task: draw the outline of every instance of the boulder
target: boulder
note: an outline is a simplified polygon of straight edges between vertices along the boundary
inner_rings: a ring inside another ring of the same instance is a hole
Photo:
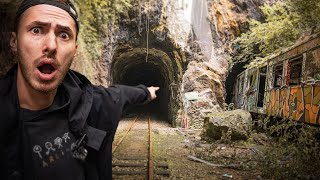
[[[246,140],[250,134],[251,130],[252,122],[251,114],[248,112],[243,110],[237,109],[238,110],[227,111],[214,113],[210,114],[206,117],[204,121],[203,132],[201,136],[205,141],[212,142],[218,140],[224,139],[226,138],[233,141],[240,140]]]

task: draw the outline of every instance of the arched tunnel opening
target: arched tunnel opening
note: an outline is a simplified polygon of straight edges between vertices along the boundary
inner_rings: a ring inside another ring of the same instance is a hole
[[[113,84],[120,84],[134,86],[141,84],[148,86],[159,86],[160,90],[157,93],[157,98],[153,101],[149,103],[144,105],[134,106],[129,106],[125,109],[124,114],[125,117],[129,117],[139,115],[149,115],[153,118],[163,121],[170,122],[170,99],[171,91],[170,86],[173,81],[173,71],[170,58],[162,51],[154,49],[149,50],[148,57],[145,49],[141,48],[137,48],[128,52],[122,53],[117,57],[115,57],[112,63],[111,68],[111,73],[113,81]]]
[[[244,66],[248,63],[245,62],[239,62],[241,63],[237,63],[234,65],[229,73],[225,83],[226,91],[227,94],[225,102],[228,104],[232,103],[236,103],[234,101],[235,94],[234,93],[234,85],[236,82],[237,76],[244,70],[245,70]]]

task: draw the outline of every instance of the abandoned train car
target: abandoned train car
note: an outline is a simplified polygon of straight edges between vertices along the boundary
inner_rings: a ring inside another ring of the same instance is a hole
[[[238,75],[236,81],[234,89],[234,103],[236,108],[240,108],[255,113],[264,114],[277,117],[288,118],[288,119],[315,125],[320,125],[320,45],[320,32],[306,36],[295,43],[295,45],[269,57],[266,63],[259,67],[247,69]]]

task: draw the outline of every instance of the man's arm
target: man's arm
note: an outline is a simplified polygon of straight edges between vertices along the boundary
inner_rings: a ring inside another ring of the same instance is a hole
[[[157,97],[156,95],[156,91],[160,88],[158,87],[154,87],[152,86],[147,88],[147,87],[143,85],[133,86],[119,85],[115,85],[108,88],[107,88],[110,95],[114,101],[122,107],[125,105],[130,104],[143,104],[147,103],[152,100],[153,100]]]

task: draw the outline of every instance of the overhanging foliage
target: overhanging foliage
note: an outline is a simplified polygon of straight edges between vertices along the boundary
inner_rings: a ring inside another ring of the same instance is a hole
[[[96,60],[100,59],[101,53],[104,43],[104,39],[107,33],[110,26],[115,27],[118,19],[118,14],[125,11],[127,8],[131,7],[131,0],[74,0],[79,10],[81,26],[80,34],[80,38],[84,41],[84,45],[92,58]]]
[[[260,7],[265,17],[265,22],[260,22],[253,19],[249,21],[249,31],[243,34],[234,41],[235,55],[232,61],[239,62],[252,62],[248,67],[253,67],[263,63],[266,59],[265,57],[293,44],[301,35],[305,31],[309,28],[318,25],[320,21],[320,0],[290,0],[286,1],[279,1],[271,5],[266,4]]]

